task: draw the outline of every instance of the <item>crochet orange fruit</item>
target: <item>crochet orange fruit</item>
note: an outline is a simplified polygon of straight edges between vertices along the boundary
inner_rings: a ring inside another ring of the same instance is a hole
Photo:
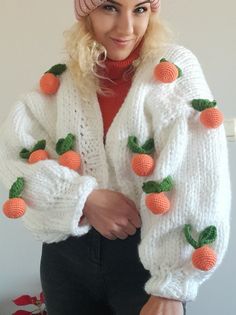
[[[203,110],[200,115],[200,120],[203,125],[207,128],[217,128],[223,123],[224,117],[222,113],[222,112],[218,111],[220,110],[216,108],[210,108]]]
[[[20,155],[21,158],[29,160],[28,161],[28,163],[32,164],[42,160],[45,160],[49,158],[49,154],[48,153],[45,149],[46,145],[46,141],[45,140],[42,140],[38,141],[31,151],[25,148],[21,150]]]
[[[32,152],[28,160],[29,163],[32,164],[37,162],[43,160],[49,159],[49,155],[47,151],[41,149],[33,152]]]
[[[169,191],[172,189],[173,185],[172,179],[170,175],[160,182],[161,183],[154,181],[150,181],[143,183],[142,190],[147,194],[145,197],[145,204],[148,209],[152,211],[152,213],[157,214],[163,214],[167,212],[170,208],[170,202],[166,195],[165,196],[164,191]]]
[[[207,99],[193,99],[192,101],[192,105],[194,109],[200,112],[200,116],[199,118],[201,123],[207,128],[217,128],[223,123],[224,117],[222,112],[217,108],[216,107],[217,103],[215,100],[211,101]]]
[[[57,64],[52,67],[47,71],[44,74],[41,78],[40,81],[40,88],[43,93],[47,95],[52,95],[56,93],[57,92],[60,85],[60,80],[58,76],[62,74],[66,69],[67,68],[65,64]]]
[[[155,79],[164,83],[171,83],[181,76],[182,76],[182,72],[180,68],[173,63],[172,63],[168,61],[164,58],[163,57],[160,61],[160,63],[155,66],[154,71],[154,75]]]
[[[167,212],[169,210],[170,206],[170,202],[163,192],[159,193],[151,193],[146,196],[145,201],[146,206],[155,214],[163,214]]]
[[[195,268],[199,269],[203,271],[207,271],[211,269],[215,266],[217,260],[217,256],[215,252],[212,248],[207,245],[205,245],[201,247],[196,249],[193,253],[192,256],[192,262]]]
[[[134,136],[129,136],[128,141],[128,146],[130,150],[134,153],[135,153],[131,160],[131,167],[135,174],[139,176],[149,176],[153,172],[155,165],[154,159],[149,155],[154,152],[154,141],[152,138],[147,140],[143,145],[144,146],[139,146],[138,143],[137,138]]]
[[[214,242],[217,236],[217,231],[215,226],[209,226],[202,231],[199,236],[198,241],[192,238],[191,234],[191,230],[192,228],[190,224],[185,224],[184,228],[184,232],[186,239],[195,249],[192,255],[192,263],[194,267],[200,270],[204,271],[208,271],[212,269],[216,264],[217,260],[217,255],[215,251],[209,246],[207,245]]]
[[[26,210],[26,204],[24,200],[19,196],[22,191],[24,186],[24,182],[23,178],[19,177],[13,184],[10,190],[9,197],[9,198],[3,205],[3,213],[9,218],[14,218],[12,219],[18,218],[24,215]]]
[[[79,169],[81,164],[81,160],[80,155],[76,152],[71,150],[64,153],[59,157],[58,161],[60,165],[66,166],[70,168],[70,169],[77,170]]]
[[[24,214],[26,210],[26,205],[25,201],[21,198],[13,198],[6,201],[3,206],[3,211],[5,215],[9,218],[18,218],[24,215]]]
[[[144,154],[135,154],[132,159],[131,161],[132,169],[138,176],[149,176],[153,171],[155,165],[154,160],[150,155]]]
[[[54,75],[55,74],[50,73],[46,73],[41,77],[40,82],[40,87],[42,92],[46,94],[51,95],[56,93],[59,87],[60,83],[60,82],[59,78]]]
[[[56,150],[59,155],[60,155],[58,159],[59,164],[67,167],[74,170],[78,170],[80,168],[81,164],[81,159],[80,154],[74,151],[73,149],[75,140],[75,136],[70,133],[66,136],[65,140],[64,138],[59,139],[56,145]]]

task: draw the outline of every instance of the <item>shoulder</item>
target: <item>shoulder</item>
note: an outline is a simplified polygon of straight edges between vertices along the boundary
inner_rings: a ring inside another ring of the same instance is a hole
[[[195,54],[189,49],[183,46],[175,44],[168,44],[163,48],[161,55],[153,56],[149,59],[147,68],[148,70],[146,83],[148,87],[147,102],[151,108],[151,110],[159,113],[161,119],[167,122],[183,115],[189,116],[194,111],[191,104],[192,100],[197,98],[208,99],[212,100],[213,96],[207,82],[203,71],[199,61]],[[165,58],[166,64],[162,63]]]
[[[207,82],[205,73],[201,64],[198,58],[194,52],[188,48],[180,45],[171,45],[166,51],[166,55],[169,60],[181,68],[182,72],[182,76],[176,82],[176,86],[179,92],[182,91],[186,96],[190,97],[196,97],[200,98],[204,96],[206,98],[212,98],[212,94],[209,87]]]
[[[61,90],[65,89],[68,82],[68,71],[66,63],[59,63],[49,66],[45,66],[45,69],[40,73],[39,73],[37,78],[35,78],[34,82],[31,89],[26,92],[22,93],[19,98],[19,101],[23,102],[33,113],[39,113],[43,111],[53,111],[56,107],[58,95],[59,95]]]
[[[160,59],[164,58],[169,59],[167,60],[174,63],[178,63],[177,62],[184,67],[185,66],[187,67],[193,63],[199,64],[199,61],[195,53],[190,49],[182,45],[177,44],[173,43],[171,43],[164,45],[159,51],[155,52],[153,52],[150,56],[149,61],[151,64],[155,64],[160,62]]]
[[[177,44],[167,44],[164,51],[165,55],[170,61],[174,62],[178,62],[183,65],[187,63],[187,65],[193,62],[195,62],[199,63],[198,59],[194,52],[188,48],[184,46]]]
[[[24,92],[20,94],[12,107],[10,112],[13,116],[21,113],[22,117],[32,121],[37,121],[46,128],[50,129],[50,130],[54,128],[55,124],[58,111],[58,97],[62,90],[66,88],[65,77],[68,76],[66,66],[65,64],[56,64],[49,66],[45,66],[45,68],[42,72],[38,74],[33,83],[31,88]]]
[[[185,95],[193,96],[196,93],[208,94],[208,96],[212,96],[209,90],[209,87],[206,81],[206,77],[198,58],[193,51],[181,45],[173,44],[169,44],[164,47],[161,55],[154,56],[150,59],[151,67],[151,78],[150,82],[157,84],[162,84],[162,87],[168,88],[171,90],[178,91],[178,93],[185,93]],[[154,75],[154,70],[160,65],[163,58],[167,60],[170,63],[174,65],[182,71],[181,75],[177,79],[170,83],[166,84],[157,80]]]

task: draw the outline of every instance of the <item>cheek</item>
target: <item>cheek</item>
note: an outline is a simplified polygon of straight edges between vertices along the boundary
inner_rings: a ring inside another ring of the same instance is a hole
[[[147,29],[149,20],[147,19],[142,19],[141,22],[140,20],[138,24],[137,22],[137,26],[136,28],[137,32],[141,35],[144,35]]]
[[[111,30],[112,32],[114,22],[110,19],[105,17],[104,19],[104,17],[101,19],[96,18],[96,19],[92,21],[93,29],[96,39],[101,39],[105,37]]]
[[[94,29],[95,40],[99,42],[100,42],[103,37],[103,33],[97,28]]]

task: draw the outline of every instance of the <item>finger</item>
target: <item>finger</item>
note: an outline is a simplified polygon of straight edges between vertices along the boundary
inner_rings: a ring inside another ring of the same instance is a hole
[[[103,236],[106,238],[110,240],[114,240],[118,238],[113,234],[111,232],[109,235]]]
[[[135,204],[132,200],[128,199],[126,199],[127,203],[131,206],[131,211],[133,211],[134,216],[137,216],[137,214],[139,219],[140,217],[140,222],[139,222],[141,225],[141,218],[140,213]]]
[[[127,203],[131,206],[131,211],[132,211],[131,215],[128,216],[128,218],[131,222],[132,223],[138,228],[140,228],[142,224],[141,217],[139,212],[137,208],[136,207],[135,203],[131,200],[127,198],[124,199],[128,202]]]
[[[117,225],[117,230],[115,231],[110,232],[118,238],[121,239],[126,239],[128,236],[129,235],[125,232],[124,227],[118,226]]]
[[[139,214],[135,213],[135,214],[129,216],[128,218],[129,220],[136,228],[140,228],[142,224],[141,218]]]
[[[127,238],[129,236],[126,232],[122,231],[118,233],[116,233],[117,237],[118,238],[123,240]]]
[[[124,196],[126,201],[131,207],[132,208],[136,210],[137,211],[136,205],[132,200],[125,196]]]
[[[137,230],[135,225],[131,224],[133,223],[129,221],[128,222],[127,226],[126,226],[123,228],[125,232],[129,235],[133,235],[135,234]]]

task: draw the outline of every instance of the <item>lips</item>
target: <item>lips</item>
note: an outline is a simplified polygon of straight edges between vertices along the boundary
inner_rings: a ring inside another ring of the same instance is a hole
[[[130,41],[119,41],[112,39],[113,44],[117,47],[122,48],[127,46],[127,44],[128,46]]]
[[[130,40],[125,39],[111,38],[113,40],[118,42],[123,43],[130,41]]]

